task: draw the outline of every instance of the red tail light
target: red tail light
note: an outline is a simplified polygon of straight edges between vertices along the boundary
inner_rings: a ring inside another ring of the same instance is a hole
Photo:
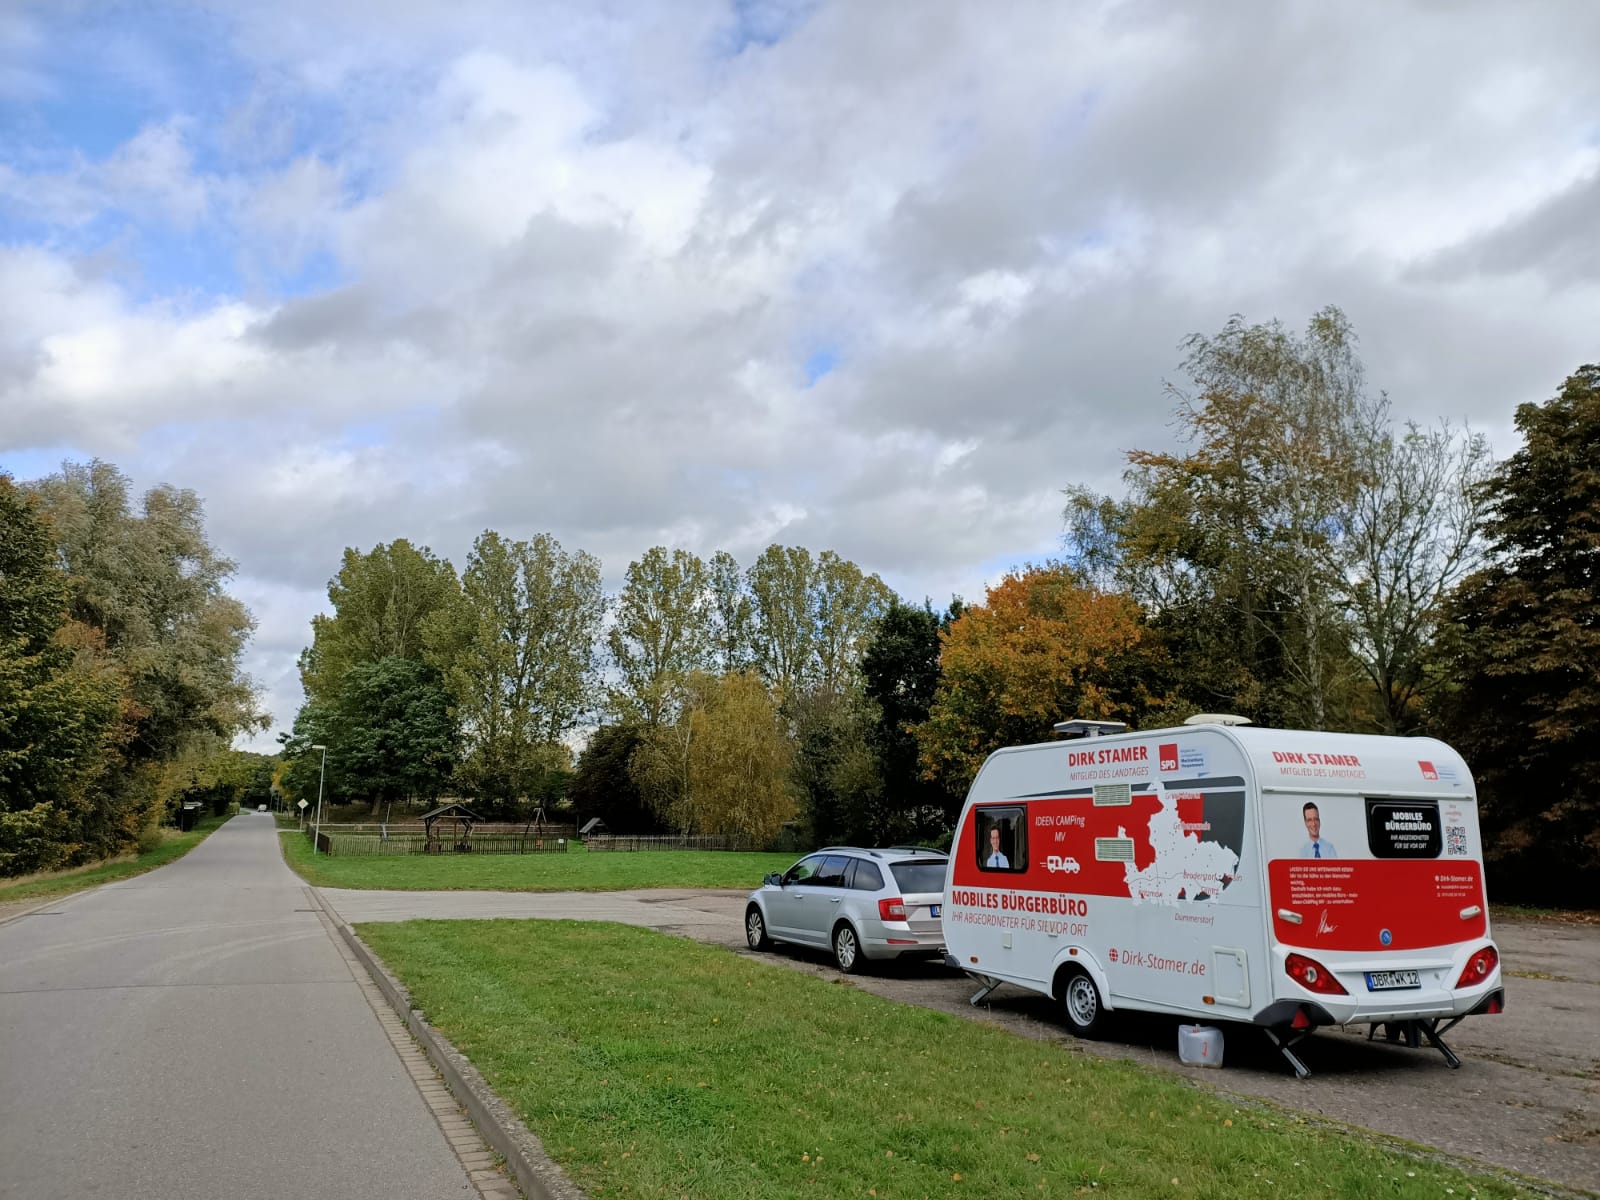
[[[1472,955],[1455,986],[1459,988],[1477,985],[1487,980],[1498,965],[1498,953],[1492,945],[1486,945]]]
[[[880,918],[885,921],[903,921],[907,919],[907,912],[903,898],[895,897],[894,898],[880,899],[878,903]]]
[[[1316,993],[1328,995],[1342,995],[1347,994],[1346,990],[1324,966],[1309,958],[1296,954],[1289,954],[1284,967],[1288,975],[1302,986]]]

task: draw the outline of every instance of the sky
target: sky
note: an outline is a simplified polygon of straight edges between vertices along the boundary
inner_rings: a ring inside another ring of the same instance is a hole
[[[259,622],[246,662],[275,721],[252,745],[269,750],[302,701],[294,664],[344,549],[407,537],[462,566],[478,532],[553,536],[602,558],[609,586],[652,544],[752,559],[770,542],[836,550],[914,600],[977,599],[1009,569],[1061,553],[1063,487],[1117,491],[1127,450],[1176,446],[1172,395],[1188,334],[1217,332],[1232,314],[1299,328],[1323,305],[1338,304],[1357,328],[1369,378],[1403,419],[1469,424],[1510,454],[1516,405],[1551,398],[1570,371],[1600,356],[1600,4],[1423,0],[1006,3],[635,0],[276,0],[271,4],[9,0],[0,6],[0,470],[26,480],[95,456],[118,464],[141,489],[164,481],[200,493],[213,542],[239,565],[233,588]]]

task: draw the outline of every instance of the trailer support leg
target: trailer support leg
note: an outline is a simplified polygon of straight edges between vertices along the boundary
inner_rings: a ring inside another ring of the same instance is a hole
[[[1262,1027],[1267,1037],[1293,1068],[1298,1078],[1303,1079],[1308,1078],[1311,1073],[1300,1058],[1293,1052],[1292,1047],[1305,1037],[1304,1033],[1288,1038],[1282,1038],[1272,1027]]]
[[[1000,980],[988,977],[978,976],[972,976],[984,985],[971,997],[969,1003],[973,1006],[977,1006],[984,1002],[1001,984]]]
[[[1442,1055],[1450,1069],[1459,1069],[1462,1064],[1460,1059],[1447,1045],[1443,1040],[1436,1021],[1420,1021],[1418,1023],[1427,1039]]]

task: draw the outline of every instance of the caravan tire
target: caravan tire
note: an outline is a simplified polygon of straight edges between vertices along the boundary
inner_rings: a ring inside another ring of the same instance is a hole
[[[1059,996],[1063,1018],[1070,1032],[1081,1038],[1095,1038],[1103,1032],[1107,1021],[1107,1014],[1101,997],[1093,980],[1087,972],[1080,967],[1071,967],[1060,977]]]

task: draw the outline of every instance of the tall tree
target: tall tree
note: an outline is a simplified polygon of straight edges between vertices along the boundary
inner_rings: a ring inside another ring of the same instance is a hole
[[[639,725],[609,724],[595,729],[579,759],[568,797],[579,824],[596,817],[603,819],[610,832],[625,834],[653,834],[668,828],[644,799],[631,773],[632,758],[644,735]]]
[[[712,613],[711,660],[715,671],[725,673],[749,670],[754,663],[752,602],[743,573],[736,559],[726,551],[717,551],[708,562],[707,571]]]
[[[338,696],[346,672],[359,663],[370,663],[386,657],[425,658],[424,631],[431,617],[452,604],[460,592],[453,565],[436,557],[428,547],[416,547],[403,537],[363,553],[347,547],[339,570],[327,587],[333,614],[313,616],[313,643],[301,656],[302,683],[307,697],[330,700]]]
[[[473,792],[507,803],[534,793],[550,766],[551,751],[592,711],[598,690],[598,653],[605,606],[598,560],[584,551],[568,554],[553,537],[543,533],[529,541],[509,541],[488,530],[477,539],[462,578],[462,598],[430,622],[427,638],[461,724],[467,753],[463,774]]]
[[[1443,704],[1443,730],[1464,752],[1478,780],[1485,845],[1498,895],[1564,905],[1589,904],[1600,886],[1600,365],[1586,365],[1566,380],[1558,396],[1543,405],[1522,404],[1514,417],[1525,444],[1494,471],[1482,489],[1487,502],[1492,564],[1465,580],[1450,600],[1455,688]]]
[[[685,677],[708,666],[713,634],[712,598],[708,569],[698,557],[681,549],[670,552],[655,546],[629,566],[623,587],[615,602],[614,621],[606,636],[617,680],[608,690],[608,708],[621,720],[655,727],[669,714]]]
[[[192,738],[229,740],[237,733],[266,725],[266,717],[257,710],[255,687],[241,669],[241,656],[255,625],[249,611],[224,589],[236,566],[214,549],[205,533],[202,501],[191,491],[162,485],[145,492],[135,512],[127,478],[111,464],[95,461],[87,465],[65,463],[62,472],[31,485],[48,514],[61,561],[70,579],[70,616],[99,633],[109,654],[126,675],[133,730],[124,752],[130,766],[161,763],[179,755]]]
[[[966,608],[943,636],[942,670],[929,718],[915,729],[923,772],[955,794],[963,794],[988,754],[1000,746],[1048,740],[1055,722],[1072,717],[1136,722],[1167,701],[1152,689],[1163,664],[1160,645],[1150,635],[1135,604],[1125,595],[1104,593],[1084,583],[1067,567],[1051,564],[1010,575],[988,590],[985,605]]]
[[[46,870],[117,848],[123,831],[115,813],[98,813],[94,790],[117,731],[122,677],[99,652],[99,639],[84,627],[67,623],[68,580],[56,565],[56,548],[35,500],[0,475],[0,876]]]
[[[747,572],[755,663],[782,699],[816,686],[835,693],[857,684],[856,667],[875,620],[893,599],[893,593],[877,575],[865,575],[857,565],[826,550],[815,560],[806,548],[770,545]]]

